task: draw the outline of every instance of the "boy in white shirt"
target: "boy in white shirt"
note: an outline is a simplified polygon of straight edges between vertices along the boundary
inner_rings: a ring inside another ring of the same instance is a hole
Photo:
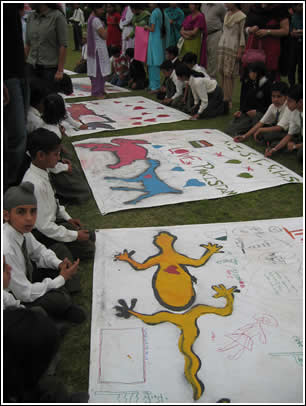
[[[172,101],[173,102],[183,95],[183,82],[179,81],[174,70],[174,66],[170,60],[165,60],[160,68],[165,78],[165,81],[160,93],[158,93],[157,98],[162,100],[162,104],[168,105],[172,105]]]
[[[24,176],[23,181],[32,182],[35,186],[35,194],[37,201],[38,212],[35,227],[33,233],[38,240],[47,247],[59,242],[63,242],[71,252],[74,258],[88,259],[93,256],[95,249],[95,244],[91,241],[95,239],[95,234],[83,229],[79,219],[72,219],[70,215],[66,212],[65,207],[60,205],[56,198],[54,189],[50,181],[49,172],[49,168],[55,167],[60,157],[61,141],[55,133],[45,129],[38,129],[29,135],[28,142],[28,150],[32,159],[32,163]]]
[[[25,181],[18,186],[9,188],[5,193],[3,201],[4,214],[3,239],[4,243],[3,250],[7,264],[14,270],[10,275],[8,289],[14,294],[15,298],[30,307],[41,306],[50,316],[80,323],[86,318],[85,312],[80,307],[73,305],[68,290],[68,280],[73,278],[76,273],[79,263],[79,259],[72,264],[67,257],[59,259],[53,251],[48,249],[37,241],[31,232],[35,224],[37,216],[37,202],[34,192],[34,184]]]
[[[303,88],[301,84],[291,87],[288,94],[287,106],[291,113],[289,122],[289,126],[287,134],[285,135],[275,147],[266,149],[265,156],[268,157],[272,156],[273,154],[286,147],[289,152],[297,151],[297,157],[298,161],[303,162]]]
[[[255,141],[262,139],[266,142],[269,142],[276,139],[281,139],[285,135],[289,125],[290,112],[287,106],[288,85],[284,82],[274,82],[271,88],[271,93],[272,103],[262,118],[245,134],[234,137],[234,142],[243,142],[251,136],[253,135]]]

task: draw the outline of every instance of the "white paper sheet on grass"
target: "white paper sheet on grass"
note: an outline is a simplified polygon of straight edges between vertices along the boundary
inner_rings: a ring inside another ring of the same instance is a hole
[[[77,130],[73,128],[68,128],[66,132],[68,136],[76,136],[90,134],[103,131],[142,127],[150,125],[160,124],[174,122],[183,120],[187,120],[191,117],[175,109],[166,106],[141,96],[133,96],[131,97],[119,98],[100,100],[79,102],[70,104],[66,102],[66,107],[74,119],[81,121],[89,126],[89,130]]]
[[[223,284],[227,289],[236,285],[241,292],[234,294],[233,313],[226,317],[210,314],[203,315],[197,319],[199,335],[192,347],[202,363],[198,376],[206,387],[199,403],[215,403],[222,398],[229,398],[232,403],[301,403],[303,396],[303,244],[304,231],[302,217],[248,222],[148,228],[101,230],[97,233],[96,252],[94,266],[89,389],[91,402],[137,403],[154,402],[192,403],[192,388],[184,376],[184,358],[178,349],[179,329],[170,323],[149,326],[135,317],[127,319],[117,317],[115,308],[119,299],[124,299],[129,306],[132,298],[138,299],[134,311],[149,315],[166,309],[158,303],[153,294],[152,281],[157,266],[137,272],[126,262],[114,261],[114,256],[126,249],[130,251],[134,250],[133,259],[141,263],[159,252],[153,241],[154,237],[161,232],[167,232],[178,238],[173,245],[176,252],[192,258],[200,258],[206,250],[200,244],[220,244],[223,252],[214,254],[205,265],[195,268],[187,266],[188,271],[198,280],[195,285],[196,299],[193,306],[202,304],[224,308],[225,298],[212,298],[215,293],[211,286]],[[238,345],[229,348],[238,332],[242,333]],[[104,336],[108,337],[108,341],[102,341]]]
[[[92,139],[73,143],[91,189],[102,214],[127,209],[157,206],[188,201],[211,199],[230,196],[289,183],[295,183],[302,182],[302,178],[295,173],[258,152],[243,144],[236,144],[231,137],[217,130],[189,130],[173,132],[162,132],[133,136]]]
[[[65,99],[80,97],[87,97],[91,96],[91,82],[89,77],[82,77],[78,78],[73,78],[72,81],[74,92],[70,95],[64,96]],[[110,93],[130,92],[130,90],[122,87],[116,86],[106,81],[105,86],[105,92],[109,94]]]
[[[78,73],[76,72],[65,69],[64,68],[64,73],[68,74],[69,76],[78,75]]]

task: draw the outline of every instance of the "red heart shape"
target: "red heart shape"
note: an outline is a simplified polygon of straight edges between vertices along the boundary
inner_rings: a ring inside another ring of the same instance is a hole
[[[136,120],[140,120],[143,118],[141,117],[134,117],[129,119]]]
[[[119,101],[114,101],[114,103],[118,104],[122,102]]]
[[[170,116],[165,114],[161,114],[156,117],[170,117]]]
[[[148,174],[149,175],[145,175],[144,178],[152,178],[152,175]]]
[[[136,106],[136,108],[135,106],[133,110],[137,110],[144,109],[144,107],[138,106]]]
[[[125,105],[125,107],[131,107],[133,105]]]
[[[147,119],[143,121],[150,122],[156,122],[156,119],[154,118],[150,119]]]
[[[143,115],[147,115],[152,113],[143,112],[144,113],[140,113]]]
[[[131,124],[135,125],[141,125],[143,123],[139,122],[135,122]]]

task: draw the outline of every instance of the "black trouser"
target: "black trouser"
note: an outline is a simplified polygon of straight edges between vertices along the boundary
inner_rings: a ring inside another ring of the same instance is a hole
[[[80,49],[82,45],[82,27],[77,23],[73,23],[73,31],[75,47],[75,50],[80,50]]]
[[[295,85],[296,65],[298,68],[298,83],[302,85],[303,79],[303,43],[302,39],[291,38],[290,45],[289,57],[288,80],[291,86]]]
[[[42,65],[36,65],[35,67],[29,64],[27,64],[27,71],[29,79],[37,78],[47,81],[50,88],[53,88],[54,80],[55,75],[57,71],[57,67],[45,67]]]

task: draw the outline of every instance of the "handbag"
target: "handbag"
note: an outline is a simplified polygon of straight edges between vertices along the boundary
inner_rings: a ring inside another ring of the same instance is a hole
[[[177,43],[177,47],[179,51],[180,52],[183,46],[184,42],[184,38],[181,36],[178,41]]]
[[[262,42],[260,39],[258,42],[259,49],[253,49],[252,47],[254,40],[254,34],[251,34],[248,39],[246,48],[241,60],[242,62],[243,67],[245,67],[249,64],[255,62],[261,62],[265,63],[266,61],[266,55],[262,47]]]

